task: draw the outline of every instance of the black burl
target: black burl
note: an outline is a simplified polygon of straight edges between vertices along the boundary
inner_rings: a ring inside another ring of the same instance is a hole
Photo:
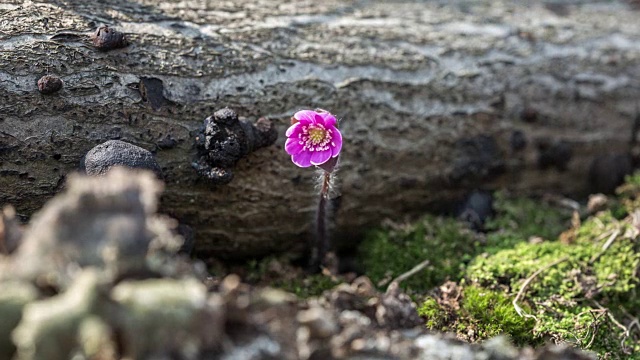
[[[41,93],[46,95],[54,93],[62,89],[63,85],[63,81],[59,78],[55,76],[49,75],[45,75],[38,80],[37,85],[38,89]]]
[[[144,148],[119,140],[109,140],[90,149],[80,163],[80,168],[90,175],[103,175],[115,166],[122,166],[135,169],[141,169],[153,171],[158,178],[162,178],[162,174],[161,169],[152,153]]]
[[[102,51],[106,51],[126,47],[129,43],[124,33],[120,32],[108,27],[107,25],[103,25],[98,28],[95,33],[91,35],[91,39],[93,44],[98,50]]]
[[[254,124],[239,120],[237,114],[230,108],[226,107],[215,112],[213,116],[206,118],[203,126],[196,136],[196,146],[198,153],[197,160],[192,163],[192,167],[202,176],[217,184],[228,184],[233,178],[232,167],[243,157],[259,148],[273,144],[277,138],[277,133],[271,121],[265,118],[261,118]]]

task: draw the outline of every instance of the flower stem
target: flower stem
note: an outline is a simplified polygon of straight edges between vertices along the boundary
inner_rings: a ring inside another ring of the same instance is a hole
[[[320,194],[316,216],[315,242],[314,247],[312,250],[311,265],[311,271],[315,272],[319,272],[324,261],[325,257],[330,245],[327,226],[328,208],[327,210],[330,188],[331,176],[331,172],[323,171],[321,182]]]

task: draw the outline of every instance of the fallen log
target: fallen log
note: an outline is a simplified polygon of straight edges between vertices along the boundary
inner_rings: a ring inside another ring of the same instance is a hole
[[[314,212],[313,172],[295,168],[284,151],[284,132],[293,113],[303,108],[324,108],[338,115],[344,139],[339,175],[341,196],[335,201],[335,237],[348,243],[385,217],[396,218],[445,207],[472,189],[506,187],[518,192],[533,193],[552,191],[570,194],[607,190],[633,168],[640,81],[640,47],[638,13],[622,2],[588,2],[554,6],[503,1],[446,4],[415,2],[326,1],[291,4],[273,0],[206,3],[191,0],[166,2],[114,0],[95,2],[33,1],[9,0],[0,5],[0,188],[0,203],[12,203],[20,216],[28,217],[63,186],[66,175],[78,169],[84,155],[96,145],[115,138],[154,152],[166,183],[161,209],[195,229],[198,253],[230,257],[243,257],[304,248]],[[205,118],[227,105],[251,124],[263,116],[271,120],[280,135],[275,144],[255,151],[240,159],[232,170],[234,177],[228,184],[214,184],[191,167],[198,155],[196,140]],[[61,78],[63,86],[49,95],[38,92],[38,81],[44,74]],[[105,35],[103,25],[123,35]]]

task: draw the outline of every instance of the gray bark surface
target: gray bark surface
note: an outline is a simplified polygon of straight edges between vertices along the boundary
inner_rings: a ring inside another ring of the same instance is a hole
[[[640,93],[640,14],[624,3],[606,1],[553,6],[530,2],[491,1],[467,3],[359,1],[142,1],[110,0],[88,2],[11,0],[0,3],[0,203],[13,203],[19,213],[28,217],[63,186],[65,175],[75,170],[86,152],[108,139],[119,139],[155,152],[166,181],[162,210],[196,229],[198,252],[239,258],[306,246],[316,199],[313,170],[296,168],[283,150],[284,132],[295,110],[320,107],[338,115],[344,139],[334,235],[347,242],[381,219],[420,213],[453,201],[470,189],[506,187],[521,192],[557,191],[576,194],[587,190],[591,162],[607,154],[628,154]],[[215,186],[198,177],[190,165],[195,158],[194,136],[205,118],[226,105],[251,122],[263,116],[275,122],[280,135],[276,144],[247,155],[233,169],[235,177],[229,185]],[[97,51],[88,37],[102,23],[127,34],[129,47],[108,51]],[[37,80],[47,73],[63,79],[63,89],[48,96],[37,91]]]

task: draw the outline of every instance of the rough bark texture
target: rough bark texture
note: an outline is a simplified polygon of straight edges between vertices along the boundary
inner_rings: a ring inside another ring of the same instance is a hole
[[[282,149],[289,117],[298,109],[321,107],[337,114],[345,138],[335,235],[346,240],[382,219],[425,211],[455,199],[474,187],[493,188],[506,185],[519,192],[556,191],[575,193],[586,191],[590,163],[608,153],[629,154],[634,118],[640,96],[640,15],[622,3],[608,2],[566,5],[492,1],[471,3],[340,1],[196,1],[108,0],[88,2],[8,0],[0,5],[0,203],[13,203],[21,215],[29,216],[62,186],[65,175],[77,168],[84,154],[96,144],[115,138],[155,151],[167,184],[163,210],[197,229],[197,250],[227,256],[257,255],[305,244],[313,215],[313,170],[295,168]],[[205,118],[226,105],[252,121],[264,115],[275,122],[281,136],[275,145],[247,155],[234,169],[235,178],[229,185],[213,186],[199,177],[190,165],[196,154],[193,138]],[[125,33],[130,44],[125,48],[99,52],[88,37],[102,23]],[[62,78],[65,87],[53,94],[42,95],[36,83],[46,73]],[[620,169],[602,159],[605,177]]]

